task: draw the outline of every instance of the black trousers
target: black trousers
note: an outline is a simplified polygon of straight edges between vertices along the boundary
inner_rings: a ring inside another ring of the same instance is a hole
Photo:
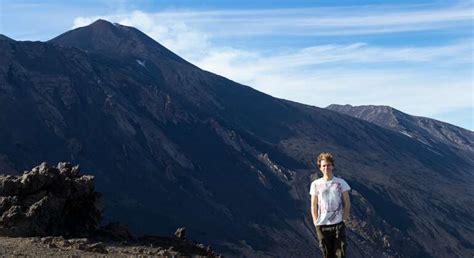
[[[316,227],[317,235],[319,241],[319,245],[324,257],[327,258],[342,258],[346,257],[346,244],[345,223],[341,222],[333,225],[322,225]]]

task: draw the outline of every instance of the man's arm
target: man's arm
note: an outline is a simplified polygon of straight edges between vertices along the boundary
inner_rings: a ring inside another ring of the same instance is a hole
[[[314,225],[316,226],[318,215],[318,199],[317,195],[311,195],[311,211],[313,222]]]
[[[344,193],[343,191],[343,200],[344,204],[343,215],[343,221],[348,221],[350,212],[351,204],[349,195],[349,191],[345,191]]]

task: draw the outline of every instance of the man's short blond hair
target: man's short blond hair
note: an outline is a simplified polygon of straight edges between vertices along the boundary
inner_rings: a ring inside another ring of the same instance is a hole
[[[323,152],[322,154],[321,152],[317,158],[317,164],[319,169],[321,165],[321,163],[324,159],[327,162],[329,162],[333,165],[331,166],[335,166],[335,164],[334,159],[332,154],[328,152]]]

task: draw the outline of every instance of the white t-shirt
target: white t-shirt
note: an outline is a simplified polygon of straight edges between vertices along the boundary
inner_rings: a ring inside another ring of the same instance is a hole
[[[343,204],[342,193],[351,189],[345,180],[334,176],[331,180],[327,181],[323,178],[320,178],[312,182],[310,188],[310,195],[317,195],[318,199],[318,214],[317,225],[331,225],[336,224],[342,221],[343,208]]]

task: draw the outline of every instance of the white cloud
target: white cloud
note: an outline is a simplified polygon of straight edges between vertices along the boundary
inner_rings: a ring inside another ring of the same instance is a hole
[[[102,17],[98,16],[95,16],[97,17],[76,17],[73,22],[73,29],[80,27],[86,26],[90,24],[96,20]]]
[[[177,20],[192,24],[197,28],[206,28],[212,30],[213,34],[219,36],[227,36],[284,35],[306,35],[310,36],[323,35],[352,35],[431,30],[451,28],[462,26],[472,26],[472,4],[469,3],[442,9],[427,5],[422,6],[418,5],[398,7],[392,6],[375,6],[323,8],[278,9],[260,10],[224,10],[202,11],[169,11],[156,14],[161,20]]]

